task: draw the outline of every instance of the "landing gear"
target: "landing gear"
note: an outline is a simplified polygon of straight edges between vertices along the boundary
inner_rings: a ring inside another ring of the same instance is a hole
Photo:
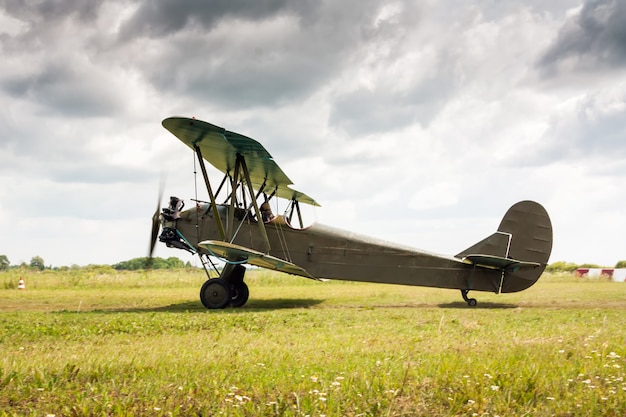
[[[231,294],[230,287],[226,281],[220,278],[214,278],[206,281],[202,286],[200,292],[200,299],[203,305],[208,309],[223,309],[231,302]]]
[[[463,290],[461,290],[461,293],[464,300],[468,305],[469,306],[473,307],[477,305],[477,300],[474,298],[468,298],[467,294],[469,293],[469,290],[467,289]]]
[[[222,309],[228,306],[235,307],[241,307],[245,305],[249,296],[249,291],[248,287],[244,281],[245,267],[240,265],[227,264],[222,271],[219,278],[213,278],[206,281],[203,285],[200,291],[200,298],[203,305],[208,309]]]

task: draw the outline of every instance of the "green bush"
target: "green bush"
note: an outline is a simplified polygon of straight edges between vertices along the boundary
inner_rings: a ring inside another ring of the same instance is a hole
[[[115,270],[138,270],[151,268],[152,269],[171,269],[184,268],[185,266],[183,261],[176,257],[170,257],[166,259],[157,257],[151,259],[147,257],[140,257],[125,261],[120,262],[112,266]]]
[[[578,265],[574,263],[570,263],[563,261],[557,261],[547,266],[546,269],[547,272],[574,272],[578,267]]]

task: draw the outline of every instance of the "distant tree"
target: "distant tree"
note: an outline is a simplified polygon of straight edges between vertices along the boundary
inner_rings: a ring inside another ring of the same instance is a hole
[[[184,262],[178,258],[176,257],[170,257],[166,259],[166,268],[168,269],[172,269],[183,268],[184,266]]]
[[[142,257],[144,258],[135,258],[125,261],[120,262],[113,265],[113,268],[117,270],[136,270],[145,268],[148,258]]]
[[[170,257],[166,259],[158,257],[150,259],[146,257],[139,258],[135,258],[115,264],[112,267],[117,270],[137,270],[150,268],[153,269],[172,269],[183,268],[185,265],[183,261],[176,257]]]
[[[626,260],[621,260],[616,263],[615,268],[626,268]]]
[[[31,259],[30,264],[29,264],[31,268],[40,270],[40,271],[45,269],[45,264],[43,259],[39,256],[35,256]]]
[[[557,261],[547,266],[546,271],[549,272],[571,272],[575,271],[578,267],[578,265],[574,263],[570,263],[563,261]]]
[[[585,263],[579,266],[581,268],[601,268],[601,266],[596,264],[589,263]]]
[[[8,257],[5,255],[0,255],[0,270],[3,271],[8,270],[10,265],[10,263]]]

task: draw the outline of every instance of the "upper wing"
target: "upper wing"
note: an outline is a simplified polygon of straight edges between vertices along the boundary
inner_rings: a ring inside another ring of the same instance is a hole
[[[162,125],[184,143],[193,149],[198,145],[204,158],[223,173],[233,173],[235,167],[236,157],[238,153],[244,156],[250,175],[250,179],[254,188],[258,190],[263,184],[270,193],[276,191],[276,197],[294,200],[316,206],[320,206],[315,200],[305,194],[290,188],[292,182],[280,168],[266,149],[258,142],[250,138],[200,120],[180,117],[173,117],[163,120]]]
[[[207,250],[213,256],[215,256],[229,263],[247,263],[256,266],[276,270],[287,273],[317,280],[317,279],[310,274],[304,269],[290,262],[238,245],[222,241],[213,241],[209,240],[200,242],[199,246]]]

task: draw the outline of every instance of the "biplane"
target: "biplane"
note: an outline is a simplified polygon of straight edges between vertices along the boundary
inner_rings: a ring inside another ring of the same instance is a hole
[[[305,227],[303,223],[301,205],[320,206],[313,198],[291,187],[292,183],[265,148],[256,140],[194,118],[173,117],[163,120],[162,125],[194,152],[208,193],[208,202],[195,198],[193,207],[185,209],[183,200],[171,196],[168,206],[160,209],[160,203],[152,218],[151,257],[157,240],[172,248],[181,249],[198,255],[208,276],[200,290],[200,300],[208,310],[242,306],[248,301],[249,291],[244,279],[247,265],[271,269],[315,280],[331,279],[458,289],[468,306],[476,306],[476,299],[467,297],[470,291],[509,293],[525,290],[537,281],[546,267],[552,248],[552,225],[546,210],[538,203],[531,201],[519,201],[507,211],[496,231],[484,239],[453,256],[440,255],[364,236],[316,223]],[[205,162],[210,163],[224,175],[217,188],[210,180]],[[280,199],[287,205],[283,214],[273,215],[269,203],[274,199]]]

